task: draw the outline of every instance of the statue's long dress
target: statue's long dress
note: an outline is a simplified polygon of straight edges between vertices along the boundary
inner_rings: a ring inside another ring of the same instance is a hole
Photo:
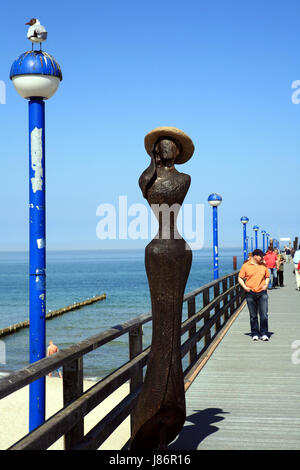
[[[159,231],[160,237],[153,239],[145,249],[145,262],[151,297],[153,321],[152,338],[152,344],[144,383],[134,415],[132,437],[130,450],[154,450],[173,441],[180,431],[185,421],[186,414],[185,401],[184,382],[180,352],[182,307],[184,292],[192,261],[192,252],[186,242],[177,232],[176,239],[162,239],[161,236],[167,224],[171,224],[171,233],[176,223],[177,212],[173,219],[167,221],[159,220]],[[149,204],[167,204],[171,206],[176,203],[179,209],[190,186],[190,176],[172,170],[165,178],[157,178],[149,190],[147,197]]]

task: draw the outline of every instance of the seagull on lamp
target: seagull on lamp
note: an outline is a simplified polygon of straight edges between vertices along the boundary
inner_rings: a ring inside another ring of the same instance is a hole
[[[27,33],[27,37],[32,43],[32,49],[33,51],[34,43],[40,43],[40,50],[42,50],[41,47],[41,43],[47,39],[47,32],[44,26],[41,25],[38,19],[34,18],[33,18],[28,22],[24,24],[29,25],[29,28]]]

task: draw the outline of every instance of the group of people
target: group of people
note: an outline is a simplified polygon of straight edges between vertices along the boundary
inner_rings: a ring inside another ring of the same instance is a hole
[[[269,341],[268,330],[268,298],[267,289],[274,289],[279,286],[284,288],[284,264],[293,261],[296,280],[296,289],[300,292],[300,244],[297,252],[287,247],[279,254],[279,250],[269,246],[266,253],[259,249],[255,249],[244,263],[239,273],[238,281],[246,293],[246,299],[250,317],[251,336],[255,342],[260,338],[264,341]],[[260,326],[258,320],[258,313],[260,317]]]

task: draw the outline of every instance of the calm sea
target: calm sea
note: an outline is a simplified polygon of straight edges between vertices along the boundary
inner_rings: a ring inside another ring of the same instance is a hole
[[[47,253],[47,311],[57,309],[106,292],[107,299],[48,321],[46,329],[47,342],[51,339],[62,349],[134,317],[151,310],[149,290],[144,265],[144,250],[101,250],[97,251],[60,251]],[[2,253],[0,255],[0,329],[29,318],[28,309],[29,300],[28,293],[28,253]],[[91,379],[104,376],[128,360],[128,334],[85,356],[84,363],[84,376]],[[1,374],[17,370],[28,365],[29,349],[29,329],[27,328],[3,339],[6,355],[6,364],[0,363]],[[193,261],[186,292],[197,288],[213,279],[212,256],[212,248],[193,252]],[[220,249],[220,276],[233,272],[233,255],[238,256],[238,267],[242,261],[242,251],[238,249]],[[151,326],[144,325],[144,346],[150,345],[151,340]]]

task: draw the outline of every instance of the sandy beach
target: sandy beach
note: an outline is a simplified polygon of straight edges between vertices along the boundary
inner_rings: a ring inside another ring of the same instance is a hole
[[[1,418],[0,433],[0,450],[4,450],[8,448],[27,434],[28,432],[29,387],[27,386],[5,398],[0,401],[0,414]],[[124,384],[90,413],[86,417],[84,421],[85,434],[92,428],[115,406],[129,393],[129,384]],[[55,377],[46,377],[46,419],[49,418],[63,407],[63,384],[62,379]],[[122,448],[129,438],[130,428],[130,418],[128,417],[102,445],[99,450],[118,450]],[[48,449],[50,450],[63,450],[63,438],[61,438]],[[93,386],[97,382],[88,381],[84,381],[84,391]]]

